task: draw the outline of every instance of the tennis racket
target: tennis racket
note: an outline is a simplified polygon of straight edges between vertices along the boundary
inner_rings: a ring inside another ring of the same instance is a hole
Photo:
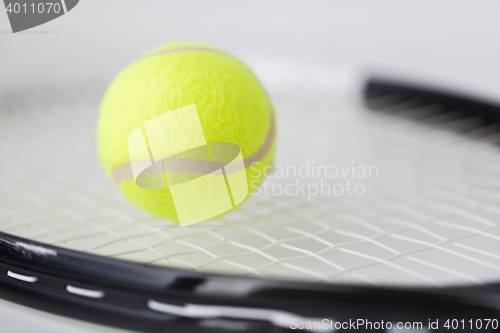
[[[497,331],[500,303],[500,195],[499,106],[474,99],[397,81],[373,78],[366,83],[362,94],[339,94],[331,84],[310,81],[311,85],[286,77],[266,84],[278,112],[278,144],[275,165],[256,192],[240,207],[220,217],[184,228],[170,222],[152,217],[129,204],[104,173],[97,158],[95,128],[100,100],[105,86],[97,81],[6,93],[0,96],[0,153],[2,157],[0,197],[0,298],[52,313],[111,326],[146,332],[284,332],[301,329],[308,332],[361,331]]]

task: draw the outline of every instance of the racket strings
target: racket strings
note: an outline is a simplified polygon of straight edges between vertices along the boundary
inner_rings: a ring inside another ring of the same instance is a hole
[[[458,110],[447,110],[438,104],[379,94],[369,101],[370,108],[378,108],[378,112],[367,110],[359,100],[344,100],[298,93],[290,94],[282,87],[269,87],[280,115],[280,135],[275,166],[260,188],[260,193],[251,196],[242,207],[218,218],[185,228],[151,216],[131,206],[105,176],[97,158],[94,128],[103,85],[96,84],[24,92],[0,97],[0,112],[5,120],[0,125],[0,155],[6,158],[0,176],[0,230],[34,240],[114,258],[179,269],[263,277],[275,277],[330,282],[351,282],[373,284],[447,285],[457,283],[484,283],[500,276],[500,208],[500,178],[497,128],[463,116]],[[347,195],[346,181],[363,186],[363,195]],[[367,178],[351,172],[371,167],[378,172]],[[299,174],[300,169],[308,171],[309,175]]]

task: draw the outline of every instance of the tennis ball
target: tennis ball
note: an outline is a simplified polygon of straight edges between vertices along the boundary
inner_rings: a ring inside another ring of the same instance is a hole
[[[275,147],[275,111],[265,91],[253,73],[241,62],[226,52],[206,45],[171,43],[146,53],[118,74],[108,89],[102,101],[97,128],[98,148],[101,161],[108,175],[130,202],[156,216],[173,220],[185,225],[219,215],[236,206],[258,185],[264,173],[264,168],[271,164]]]

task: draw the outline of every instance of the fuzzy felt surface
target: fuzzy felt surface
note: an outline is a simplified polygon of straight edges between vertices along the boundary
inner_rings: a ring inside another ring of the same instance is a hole
[[[107,174],[112,178],[113,169],[130,162],[128,139],[133,130],[150,120],[165,113],[195,104],[206,142],[230,142],[239,145],[244,158],[256,153],[264,144],[268,133],[274,124],[271,120],[273,109],[264,90],[252,72],[238,60],[220,50],[199,44],[169,44],[149,52],[118,74],[106,93],[102,103],[97,129],[99,154]],[[154,215],[174,220],[178,220],[169,189],[147,189],[137,186],[133,177],[119,183],[120,189],[131,202]],[[255,185],[263,168],[271,163],[275,145],[273,140],[271,147],[255,166],[246,168],[250,192]],[[179,146],[186,140],[186,146],[191,139],[188,135],[179,135]]]

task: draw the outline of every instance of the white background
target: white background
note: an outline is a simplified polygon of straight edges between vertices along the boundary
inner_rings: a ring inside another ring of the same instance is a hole
[[[500,2],[496,0],[488,1],[422,1],[262,1],[164,1],[84,0],[67,14],[55,20],[21,33],[11,34],[6,11],[0,9],[0,88],[6,89],[59,79],[101,75],[111,79],[114,74],[139,56],[142,52],[170,41],[195,41],[214,45],[227,50],[244,59],[263,56],[276,59],[292,59],[319,66],[332,63],[398,73],[488,96],[500,100]]]
[[[138,57],[142,52],[170,41],[193,41],[215,45],[251,62],[260,59],[278,62],[287,62],[329,68],[333,65],[387,73],[393,73],[459,89],[500,101],[500,1],[400,1],[261,1],[166,1],[82,0],[71,12],[55,20],[21,33],[12,34],[6,12],[0,8],[0,94],[33,86],[69,80],[81,80],[98,77],[110,80],[121,69]],[[0,320],[2,331],[31,332],[69,332],[71,327],[75,332],[112,330],[49,315],[0,301]]]

